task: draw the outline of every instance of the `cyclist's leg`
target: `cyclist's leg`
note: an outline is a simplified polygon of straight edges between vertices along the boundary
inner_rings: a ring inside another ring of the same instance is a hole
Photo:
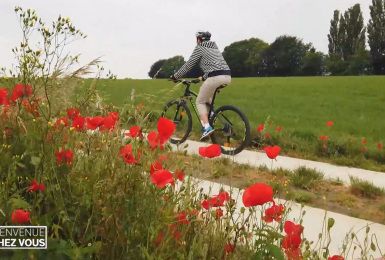
[[[196,100],[196,103],[198,111],[201,121],[202,125],[204,126],[208,124],[208,110],[207,103],[211,103],[212,98],[215,92],[218,87],[224,84],[229,84],[231,81],[231,77],[227,75],[219,75],[221,76],[210,77],[204,82],[200,89],[198,96]]]

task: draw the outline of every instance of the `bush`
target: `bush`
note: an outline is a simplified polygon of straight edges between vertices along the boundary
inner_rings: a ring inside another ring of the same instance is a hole
[[[373,183],[359,179],[354,177],[350,177],[350,191],[355,195],[373,199],[379,196],[384,196],[385,194],[385,193],[384,189],[374,186]]]
[[[314,169],[309,169],[305,167],[301,167],[296,170],[293,173],[290,177],[290,181],[295,187],[303,189],[308,190],[314,187],[315,183],[316,184],[323,179],[323,174],[319,172]]]

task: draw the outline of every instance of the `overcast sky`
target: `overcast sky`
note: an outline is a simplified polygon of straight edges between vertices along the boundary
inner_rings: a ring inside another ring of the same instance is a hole
[[[74,25],[87,34],[88,38],[75,43],[72,48],[73,52],[82,54],[82,63],[103,55],[106,68],[110,69],[121,78],[129,77],[136,78],[146,78],[150,67],[156,60],[182,54],[187,59],[195,45],[195,31],[200,30],[208,30],[213,34],[212,39],[216,41],[221,50],[232,42],[254,37],[260,38],[270,43],[279,35],[286,34],[297,36],[305,42],[312,42],[318,51],[327,52],[327,36],[334,9],[344,11],[356,3],[360,3],[363,10],[365,22],[369,20],[369,6],[372,0],[188,0],[64,0],[0,0],[0,66],[10,67],[14,62],[11,49],[19,43],[21,38],[21,33],[14,10],[14,6],[20,6],[25,9],[32,8],[47,22],[56,18],[59,14],[70,17]]]

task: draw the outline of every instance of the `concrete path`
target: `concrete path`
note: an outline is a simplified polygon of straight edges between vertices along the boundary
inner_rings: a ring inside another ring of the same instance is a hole
[[[377,243],[383,255],[385,252],[385,225],[378,224],[332,212],[327,212],[327,217],[334,218],[335,224],[331,231],[331,236],[332,240],[329,248],[331,255],[342,253],[342,247],[346,234],[354,232],[357,237],[354,244],[357,245],[357,240],[363,246],[366,235],[366,228],[369,224],[370,230],[368,237],[368,245],[370,246],[372,234],[376,236],[377,240],[376,247]],[[325,214],[324,210],[306,206],[302,209],[307,213],[303,216],[304,236],[307,240],[317,242],[318,240],[319,233],[321,233],[323,228],[323,222]],[[202,188],[204,194],[216,195],[222,189],[231,193],[231,197],[236,200],[237,210],[238,210],[243,206],[242,199],[243,190],[228,186],[212,182],[191,178],[192,182],[196,183],[198,189]],[[288,215],[288,220],[292,220],[296,222],[301,214],[301,206],[296,203],[279,200],[278,203],[287,203],[286,206],[292,208]],[[360,252],[357,248],[355,252],[351,251],[346,259],[360,259]],[[378,248],[375,253],[372,252],[374,259],[381,257]]]
[[[385,188],[385,173],[372,171],[361,169],[342,166],[338,166],[327,163],[313,161],[294,158],[282,156],[278,156],[276,160],[273,161],[268,158],[265,153],[253,151],[245,150],[234,156],[228,156],[222,155],[222,157],[226,157],[240,164],[247,164],[251,166],[257,167],[265,165],[270,169],[271,168],[276,169],[281,168],[289,170],[295,170],[302,166],[315,169],[324,174],[325,178],[334,179],[338,179],[342,181],[346,184],[350,184],[350,176],[371,182],[378,187]],[[186,150],[190,154],[198,154],[199,147],[206,146],[210,144],[189,140],[178,147],[173,146],[174,149],[179,150]],[[185,148],[187,143],[187,148]]]

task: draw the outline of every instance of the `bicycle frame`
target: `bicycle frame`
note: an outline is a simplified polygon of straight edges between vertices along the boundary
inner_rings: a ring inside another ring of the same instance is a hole
[[[196,101],[198,94],[190,89],[191,83],[189,82],[183,81],[185,82],[182,82],[185,87],[185,91],[183,95],[183,96],[180,97],[180,99],[185,100],[189,100],[190,103],[198,120],[200,123],[202,125],[199,114],[198,115],[198,110],[195,102],[193,102],[194,96]],[[211,113],[214,112],[214,103],[217,92],[218,94],[219,87],[214,93],[211,103],[207,103],[207,104],[209,107],[209,111],[208,115],[210,119],[210,117]]]
[[[233,154],[237,154],[245,148],[249,141],[250,137],[250,128],[248,120],[242,112],[236,107],[229,105],[224,105],[217,108],[217,110],[214,109],[214,104],[216,97],[219,92],[225,85],[221,85],[214,92],[211,102],[205,104],[209,107],[209,121],[216,133],[210,136],[213,143],[224,142],[224,144],[219,144],[221,145],[222,153],[229,155]],[[179,139],[184,141],[180,142],[175,138],[174,143],[179,144],[184,142],[192,130],[192,124],[193,122],[191,114],[191,107],[193,110],[201,125],[202,125],[196,103],[196,101],[198,94],[190,89],[191,85],[199,82],[199,80],[173,80],[177,83],[176,87],[183,83],[184,93],[179,98],[169,101],[165,107],[165,112],[172,106],[176,104],[177,105],[174,117],[172,120],[178,124],[182,117],[179,118],[179,112],[181,107],[185,107],[189,115],[187,132],[184,133],[183,138]],[[237,124],[234,124],[233,119],[237,122],[243,122],[242,129],[236,129]],[[237,118],[228,117],[225,111],[230,111]],[[227,150],[222,146],[231,148]],[[231,144],[234,138],[235,143]],[[192,104],[189,107],[188,103]]]

